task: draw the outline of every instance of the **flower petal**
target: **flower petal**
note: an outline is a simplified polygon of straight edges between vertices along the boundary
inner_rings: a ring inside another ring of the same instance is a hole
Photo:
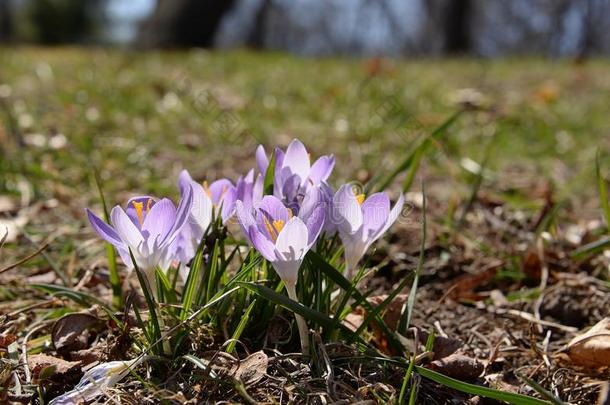
[[[277,259],[282,261],[297,260],[301,260],[309,249],[309,232],[304,222],[299,217],[294,217],[289,220],[278,235],[275,247]]]
[[[322,205],[318,205],[308,217],[305,222],[308,229],[308,250],[315,243],[319,235],[323,228],[324,223],[326,214],[326,208]]]
[[[142,226],[142,232],[149,232],[146,236],[149,249],[152,249],[155,243],[160,244],[167,238],[176,220],[176,209],[173,203],[168,198],[163,198],[150,210]]]
[[[272,262],[275,261],[276,257],[274,250],[274,245],[270,239],[260,232],[256,226],[250,226],[248,230],[248,235],[253,247],[266,259]]]
[[[252,214],[252,208],[247,206],[241,201],[237,200],[235,204],[235,213],[239,224],[244,234],[247,238],[249,243],[252,243],[250,239],[249,232],[249,228],[252,226],[256,226],[256,221]]]
[[[389,198],[386,193],[380,192],[370,196],[362,203],[363,225],[363,229],[362,236],[364,240],[372,242],[379,236],[381,231],[387,222],[390,211],[390,203]]]
[[[266,153],[265,149],[263,145],[259,145],[256,150],[256,155],[255,153],[257,165],[261,174],[265,175],[265,174],[269,165],[269,160]]]
[[[100,218],[94,214],[88,209],[86,209],[86,212],[91,225],[101,238],[118,248],[124,246],[124,244],[117,232],[113,228]]]
[[[237,190],[235,187],[231,187],[225,194],[222,198],[221,203],[220,202],[222,208],[221,213],[223,224],[227,222],[232,216],[235,210],[235,203],[237,199]]]
[[[350,234],[356,233],[361,227],[363,222],[362,209],[355,196],[351,184],[345,184],[338,190],[333,198],[333,206],[332,215],[330,219],[340,232]]]
[[[404,194],[401,193],[396,203],[390,212],[387,220],[384,226],[376,237],[377,238],[387,231],[392,224],[397,220],[401,212],[404,205]]]
[[[285,205],[279,199],[274,196],[264,196],[259,205],[256,207],[258,211],[261,211],[267,215],[267,220],[282,220],[285,224],[290,219],[288,211]]]
[[[309,249],[308,242],[308,231],[306,226],[301,219],[297,217],[293,217],[283,228],[278,237],[275,246],[275,251],[276,259],[272,263],[274,268],[281,278],[287,284],[296,284],[298,277],[298,270],[305,255]]]
[[[168,233],[166,238],[162,241],[164,246],[169,245],[174,239],[185,225],[187,225],[193,208],[193,188],[190,184],[184,191],[176,212],[175,221],[171,229]]]
[[[311,168],[309,155],[304,145],[299,140],[295,139],[288,145],[285,156],[283,160],[282,168],[290,167],[292,174],[297,174],[300,178],[302,182],[307,179]]]
[[[133,250],[135,255],[139,247],[144,241],[144,237],[140,231],[125,212],[120,206],[115,206],[112,210],[110,215],[112,224],[120,238],[127,246]]]
[[[335,159],[334,155],[329,155],[320,157],[312,166],[310,171],[308,180],[314,185],[316,185],[323,181],[326,181],[332,172],[335,164]]]
[[[235,188],[231,181],[225,178],[223,178],[215,181],[210,184],[209,188],[211,197],[213,202],[219,207],[223,199],[227,192]]]

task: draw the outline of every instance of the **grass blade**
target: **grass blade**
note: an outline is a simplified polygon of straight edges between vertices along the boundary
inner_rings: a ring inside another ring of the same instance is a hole
[[[549,405],[549,402],[520,394],[502,391],[463,382],[444,375],[426,368],[419,366],[415,366],[416,372],[423,377],[453,389],[466,393],[507,402],[516,405]]]
[[[518,374],[516,375],[542,396],[550,401],[555,405],[567,405],[566,403],[557,398],[550,392],[544,388],[535,381],[524,375]]]
[[[226,349],[227,353],[232,353],[234,349],[236,344],[244,330],[248,322],[250,314],[256,303],[256,300],[253,300],[248,307],[244,313],[242,317],[231,338],[231,342],[228,345]]]
[[[355,301],[354,307],[360,305],[369,313],[373,312],[373,308],[363,295],[356,289],[352,285],[338,270],[328,263],[315,251],[309,251],[306,258],[311,261],[314,267],[318,268],[323,273],[336,284],[344,290],[348,292]],[[378,325],[383,331],[388,342],[392,348],[394,350],[398,353],[402,353],[404,348],[395,335],[385,323],[380,315],[376,315],[375,320]],[[333,324],[333,328],[329,331],[329,335],[333,333],[338,323],[337,320]],[[337,314],[336,320],[338,318],[339,314]]]
[[[285,295],[280,294],[265,286],[249,282],[237,282],[238,285],[245,288],[267,300],[283,307],[302,316],[312,322],[325,328],[330,328],[333,324],[333,319],[324,314],[307,307],[297,302],[292,300]],[[364,343],[360,337],[352,331],[340,323],[338,327],[344,332],[361,342]]]
[[[109,276],[113,297],[112,301],[115,309],[119,309],[123,307],[124,302],[120,277],[118,273],[116,258],[116,252],[114,248],[111,244],[106,242],[105,245],[108,262]],[[100,178],[97,170],[93,169],[93,176],[103,208],[104,220],[108,223],[110,223],[109,212],[103,192]]]
[[[422,194],[423,198],[422,211],[422,229],[420,253],[412,284],[407,301],[406,306],[403,310],[397,329],[398,333],[405,336],[411,320],[413,308],[414,308],[420,272],[423,266],[424,260],[425,246],[427,234],[426,207],[426,198],[424,185],[422,182]]]
[[[187,318],[195,298],[195,293],[203,263],[203,248],[204,244],[203,239],[199,246],[195,257],[192,262],[187,279],[185,282],[184,291],[182,298],[182,307],[180,315],[180,320],[183,321]]]
[[[598,149],[596,157],[596,175],[598,184],[600,201],[601,205],[605,218],[608,231],[610,234],[610,203],[608,199],[608,194],[607,189],[606,182],[604,178],[601,173],[600,162],[600,152]]]
[[[137,276],[149,310],[150,318],[149,322],[151,323],[153,333],[152,334],[153,342],[151,342],[151,351],[158,355],[162,355],[162,351],[156,344],[152,343],[161,339],[161,330],[159,321],[156,310],[156,304],[154,299],[151,295],[151,288],[146,277],[139,268],[133,255],[133,252],[129,248],[129,253]]]
[[[415,172],[424,153],[432,143],[432,141],[444,134],[457,119],[464,110],[458,110],[427,136],[411,151],[407,155],[403,161],[388,175],[379,188],[379,190],[383,190],[387,188],[400,173],[408,169],[409,171],[409,175],[402,188],[409,186],[412,180],[408,181],[409,177],[413,177]]]
[[[572,252],[571,255],[574,258],[581,258],[588,255],[592,254],[596,254],[601,252],[609,246],[610,246],[610,236],[608,237],[604,237],[580,247]]]
[[[265,195],[273,195],[274,180],[275,176],[274,177],[275,171],[276,155],[275,150],[271,153],[271,157],[264,179],[264,188]]]

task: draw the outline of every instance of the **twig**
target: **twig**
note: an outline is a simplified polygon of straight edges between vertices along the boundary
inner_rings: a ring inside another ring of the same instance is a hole
[[[31,259],[36,256],[42,253],[50,244],[50,242],[46,242],[45,244],[36,250],[36,251],[15,263],[12,264],[4,268],[0,269],[0,274],[1,274],[23,264]]]
[[[55,320],[47,320],[42,322],[30,330],[25,336],[22,343],[22,355],[24,366],[24,370],[27,384],[31,384],[31,374],[28,363],[27,347],[27,343],[30,337],[36,332],[46,327],[50,324],[55,322]]]
[[[519,317],[527,321],[546,326],[558,329],[572,334],[577,332],[579,330],[577,328],[563,325],[558,323],[537,319],[532,314],[522,311],[511,309],[506,310],[489,307],[488,306],[487,310],[492,313],[499,315],[505,315],[505,314],[514,316]]]

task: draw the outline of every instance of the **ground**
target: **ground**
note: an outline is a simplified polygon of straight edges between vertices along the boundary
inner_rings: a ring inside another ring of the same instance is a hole
[[[46,246],[42,253],[0,274],[0,291],[3,337],[13,336],[33,353],[48,352],[52,321],[81,307],[65,299],[53,299],[28,285],[35,283],[63,283],[109,300],[104,246],[87,225],[84,207],[102,210],[92,173],[98,170],[108,204],[118,204],[137,194],[177,196],[176,179],[181,168],[188,168],[195,179],[235,178],[253,166],[256,145],[285,145],[294,137],[301,139],[315,156],[332,153],[338,158],[332,184],[355,180],[365,183],[383,178],[402,161],[416,140],[432,131],[458,110],[463,112],[449,129],[428,148],[407,196],[409,210],[367,260],[375,271],[360,287],[373,289],[373,295],[386,294],[415,270],[420,248],[422,221],[421,188],[426,187],[428,234],[413,323],[418,329],[459,341],[459,352],[485,367],[468,381],[537,396],[519,376],[525,375],[563,401],[584,404],[593,403],[609,371],[575,366],[563,349],[572,338],[608,315],[610,309],[608,259],[601,249],[574,255],[586,244],[603,238],[608,231],[604,224],[595,169],[598,150],[602,176],[608,177],[610,145],[610,62],[603,60],[477,60],[473,59],[387,60],[305,59],[274,53],[188,51],[184,52],[144,53],[110,50],[15,48],[0,50],[0,150],[0,221],[12,229],[0,252],[0,270]],[[281,396],[280,370],[293,376],[298,392],[329,389],[306,372],[300,364],[279,357],[277,353],[266,377],[249,387],[250,396],[261,401],[269,394],[260,383]],[[361,397],[382,401],[399,391],[402,375],[390,369],[380,382],[374,365],[355,376],[350,366],[337,371]],[[477,402],[472,398],[422,379],[418,398],[422,403]],[[156,390],[131,377],[122,389],[149,398],[182,400],[174,386]],[[235,390],[203,385],[184,394],[188,398],[213,391],[212,399],[243,400]],[[402,173],[387,187],[395,199],[405,177]],[[50,383],[46,396],[63,391]],[[351,348],[328,347],[330,355]],[[383,337],[371,337],[381,348]],[[341,391],[330,399],[341,399],[346,392]]]

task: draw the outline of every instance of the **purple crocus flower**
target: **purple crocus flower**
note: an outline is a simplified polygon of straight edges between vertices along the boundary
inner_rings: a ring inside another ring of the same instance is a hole
[[[332,172],[335,164],[335,157],[331,155],[322,156],[311,165],[310,156],[305,147],[299,140],[294,139],[288,146],[285,152],[278,148],[274,149],[275,157],[274,184],[274,195],[280,199],[290,203],[300,203],[300,200],[310,187],[319,185],[322,182],[326,181]],[[263,145],[259,145],[256,152],[256,158],[259,169],[261,173],[265,174],[270,163]]]
[[[203,181],[203,188],[208,197],[211,199],[216,214],[221,216],[223,224],[224,224],[232,217],[234,210],[237,197],[237,189],[230,180],[224,178],[215,181],[208,185],[207,181]]]
[[[316,241],[321,231],[325,217],[324,207],[320,206],[315,208],[305,217],[295,216],[290,208],[286,207],[280,200],[273,196],[265,196],[255,208],[249,209],[239,200],[236,204],[236,215],[242,229],[253,247],[260,252],[263,257],[270,261],[275,269],[287,286],[296,286],[298,275],[298,270],[305,255]]]
[[[242,201],[243,205],[251,208],[262,200],[263,194],[263,179],[260,173],[257,176],[255,181],[254,176],[254,170],[252,169],[244,176],[240,176],[236,183],[236,196],[237,200]]]
[[[177,210],[171,200],[164,198],[158,201],[148,196],[136,197],[129,200],[125,211],[118,205],[113,208],[110,215],[111,226],[87,209],[86,210],[90,222],[95,231],[105,240],[113,245],[117,250],[126,266],[132,269],[133,265],[129,252],[131,250],[138,266],[150,277],[156,266],[166,269],[169,265],[172,259],[168,253],[169,247],[187,223],[193,200],[192,190],[190,186],[184,193]]]
[[[180,273],[184,280],[186,280],[186,266],[195,255],[198,246],[204,234],[212,222],[214,206],[213,202],[204,189],[202,185],[194,181],[185,169],[180,174],[178,180],[178,186],[183,197],[191,189],[193,202],[190,211],[187,225],[183,227],[172,243],[169,249],[169,255],[180,262]]]
[[[304,257],[316,241],[323,227],[325,216],[324,207],[320,206],[314,208],[307,218],[294,216],[291,209],[286,207],[279,199],[273,196],[265,196],[255,209],[247,209],[241,201],[236,202],[236,215],[240,224],[250,243],[264,258],[270,261],[275,270],[284,282],[288,295],[292,300],[297,301],[296,286],[298,275],[298,271]],[[303,353],[307,353],[309,345],[308,330],[305,320],[299,315],[295,314],[300,336]]]
[[[373,242],[380,238],[397,219],[402,209],[405,197],[401,194],[395,206],[391,209],[388,195],[382,192],[373,194],[365,199],[364,194],[356,195],[352,185],[346,183],[337,192],[333,198],[332,219],[335,223],[344,247],[347,273],[348,279],[351,279],[358,263]]]

